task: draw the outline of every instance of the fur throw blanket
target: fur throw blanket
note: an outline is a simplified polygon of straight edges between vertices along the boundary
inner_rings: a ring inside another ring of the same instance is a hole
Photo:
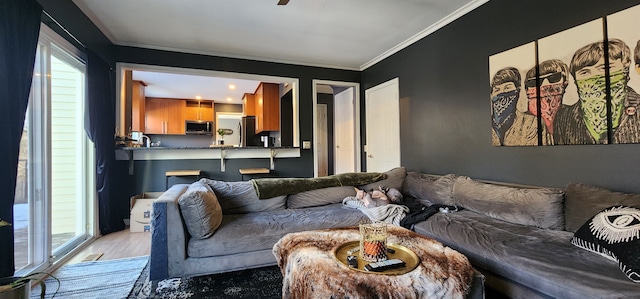
[[[369,173],[359,172],[357,173],[346,173],[322,177],[312,178],[268,178],[252,179],[251,181],[259,199],[267,199],[279,196],[293,194],[322,188],[344,186],[355,186],[364,185],[385,179],[387,174],[381,173]]]
[[[362,201],[350,196],[343,199],[343,205],[349,207],[358,209],[367,216],[370,220],[375,221],[380,221],[398,226],[400,226],[400,222],[406,215],[409,211],[408,207],[401,205],[393,204],[389,204],[381,206],[367,208]]]
[[[283,298],[464,298],[472,283],[474,271],[467,258],[458,252],[434,240],[424,237],[404,228],[388,225],[388,242],[399,244],[409,248],[421,258],[421,262],[413,271],[400,275],[383,275],[352,270],[335,259],[332,252],[346,242],[359,240],[359,231],[358,227],[330,229],[287,234],[274,245],[273,252],[283,275]]]

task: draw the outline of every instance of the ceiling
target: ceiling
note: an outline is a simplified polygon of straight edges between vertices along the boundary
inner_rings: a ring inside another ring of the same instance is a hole
[[[143,81],[146,85],[145,90],[145,97],[151,97],[170,98],[193,99],[212,100],[217,103],[242,104],[242,98],[245,93],[254,93],[260,81],[248,80],[226,77],[216,77],[200,75],[192,75],[153,71],[132,70],[132,76],[133,80]],[[232,84],[234,88],[229,88]]]
[[[293,0],[283,6],[277,5],[278,0],[94,0],[72,0],[114,44],[219,56],[353,70],[363,70],[487,2],[488,0]],[[194,97],[195,89],[190,88],[190,94],[176,97]],[[178,78],[172,78],[170,82],[188,84]],[[227,97],[218,92],[212,99]],[[153,93],[154,87],[149,85],[147,91]]]

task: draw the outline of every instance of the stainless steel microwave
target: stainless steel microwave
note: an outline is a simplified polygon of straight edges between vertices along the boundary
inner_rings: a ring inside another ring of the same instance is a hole
[[[212,135],[213,127],[213,122],[211,121],[186,121],[185,124],[185,133],[191,135]]]

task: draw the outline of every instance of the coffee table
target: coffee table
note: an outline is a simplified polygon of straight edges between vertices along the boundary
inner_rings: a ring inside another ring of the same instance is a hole
[[[420,262],[414,269],[406,273],[388,275],[355,270],[350,268],[336,258],[335,253],[345,243],[358,241],[360,237],[358,227],[339,228],[309,231],[287,234],[274,245],[273,252],[283,275],[283,298],[465,298],[477,274],[464,255],[443,245],[439,242],[398,226],[389,225],[387,243],[400,245],[409,249],[419,257]],[[359,263],[365,263],[361,258]],[[480,279],[480,285],[484,279]]]

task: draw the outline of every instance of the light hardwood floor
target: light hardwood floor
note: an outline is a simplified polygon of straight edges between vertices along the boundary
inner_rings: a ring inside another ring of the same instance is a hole
[[[82,262],[87,256],[94,254],[104,254],[97,260],[110,260],[148,255],[150,254],[151,238],[151,232],[130,232],[128,227],[124,230],[99,237],[64,264],[70,264]]]

